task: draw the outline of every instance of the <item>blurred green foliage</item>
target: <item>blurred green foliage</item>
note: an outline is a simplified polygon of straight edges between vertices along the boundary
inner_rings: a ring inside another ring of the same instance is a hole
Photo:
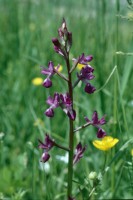
[[[23,0],[0,0],[0,108],[0,199],[9,199],[14,200],[27,199],[44,199],[48,200],[57,199],[65,199],[67,175],[67,164],[57,159],[55,155],[66,155],[61,150],[55,149],[52,150],[52,158],[47,165],[41,166],[39,161],[41,154],[37,147],[39,138],[43,139],[45,132],[51,133],[55,139],[66,146],[68,137],[68,124],[67,119],[63,113],[58,109],[55,113],[55,118],[49,120],[43,114],[47,106],[45,102],[48,95],[53,95],[54,91],[65,92],[66,83],[62,82],[58,76],[53,77],[54,87],[47,90],[40,86],[33,86],[32,79],[36,77],[43,77],[40,73],[40,66],[47,66],[49,59],[53,61],[56,66],[59,63],[63,65],[63,73],[65,73],[65,64],[62,58],[54,52],[51,39],[57,36],[57,30],[65,16],[69,29],[73,34],[73,46],[71,52],[71,58],[80,56],[83,51],[86,55],[91,54],[95,57],[92,65],[95,69],[95,77],[93,83],[99,91],[90,96],[84,93],[82,84],[74,90],[75,106],[77,113],[77,118],[75,123],[75,127],[84,124],[84,116],[91,117],[93,111],[97,110],[100,116],[106,113],[108,122],[105,127],[106,131],[113,136],[119,138],[120,142],[109,154],[109,161],[126,141],[132,138],[133,98],[132,88],[133,80],[132,76],[133,68],[133,28],[133,11],[131,6],[127,2],[117,0],[111,1],[103,0],[99,1],[83,0]],[[133,194],[133,164],[130,152],[133,147],[130,144],[115,161],[112,167],[102,179],[102,183],[95,198],[104,199],[125,199],[132,198]],[[87,143],[88,149],[85,156],[75,169],[74,179],[82,184],[82,196],[77,196],[77,199],[89,199],[88,194],[90,190],[90,184],[84,187],[85,181],[91,171],[100,172],[103,166],[104,158],[104,153],[99,151],[92,146],[92,140],[95,139],[95,130],[92,128],[87,128],[76,135],[75,145],[81,139],[84,144]],[[77,195],[78,184],[74,183],[74,194]]]

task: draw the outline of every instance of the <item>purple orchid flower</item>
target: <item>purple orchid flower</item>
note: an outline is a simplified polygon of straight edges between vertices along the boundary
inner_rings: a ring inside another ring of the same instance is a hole
[[[54,45],[54,48],[55,52],[56,52],[61,55],[64,56],[69,52],[72,45],[72,33],[67,30],[66,22],[64,18],[61,26],[58,30],[58,33],[59,41],[58,38],[53,38],[52,41]]]
[[[47,77],[44,81],[43,84],[44,87],[48,88],[52,86],[52,81],[49,79],[55,74],[53,62],[51,60],[48,65],[48,69],[44,68],[42,69],[41,73],[48,76]]]
[[[75,120],[76,116],[76,112],[75,111],[72,107],[72,102],[68,93],[64,94],[60,94],[60,98],[62,101],[61,106],[63,110],[68,116],[70,119]]]
[[[86,93],[90,94],[95,93],[93,92],[97,89],[89,83],[87,83],[84,89]]]
[[[45,150],[45,151],[49,151],[54,145],[54,139],[53,141],[47,133],[45,139],[44,143],[39,140],[38,139],[39,143],[39,146],[38,147]]]
[[[44,152],[43,153],[40,161],[44,163],[48,161],[50,158],[50,156],[48,152],[54,145],[54,143],[55,145],[54,140],[52,140],[48,134],[46,134],[45,139],[45,140],[43,143],[41,140],[37,140],[39,141],[39,145],[38,148],[40,148],[44,150]]]
[[[81,69],[80,74],[77,74],[78,78],[83,81],[85,82],[87,80],[92,80],[94,77],[94,75],[92,74],[94,70],[90,65],[87,65]]]
[[[107,135],[105,131],[101,128],[99,128],[97,134],[97,138],[102,138],[106,136]]]
[[[88,62],[91,62],[93,60],[93,56],[91,55],[85,56],[83,52],[82,55],[77,58],[78,59],[74,58],[71,60],[75,61],[76,64],[79,64],[77,63],[81,64],[86,65],[84,66],[88,65]]]
[[[90,124],[94,126],[100,125],[104,125],[106,122],[104,115],[99,121],[98,116],[98,115],[97,111],[94,111],[92,116],[92,120],[89,120],[86,116],[85,118],[86,122],[92,123]]]
[[[63,56],[65,55],[65,53],[63,49],[62,50],[62,46],[57,38],[53,38],[52,41],[54,45],[54,48],[55,52]]]
[[[66,22],[64,18],[61,26],[58,30],[58,34],[62,45],[66,47],[67,52],[69,52],[70,49],[72,45],[72,33],[67,30]]]
[[[78,161],[79,163],[79,161],[83,156],[84,151],[86,150],[86,146],[82,147],[82,145],[83,144],[79,143],[76,148],[76,151],[73,158],[73,164],[76,164]]]
[[[53,117],[54,115],[54,109],[58,107],[59,107],[60,103],[60,97],[58,93],[55,93],[54,96],[54,98],[53,98],[49,96],[46,102],[51,106],[45,111],[45,115],[48,117]]]
[[[92,117],[92,121],[94,125],[102,125],[106,123],[106,121],[104,117],[104,115],[99,121],[98,116],[98,115],[97,111],[94,111]]]
[[[92,61],[93,57],[92,55],[85,56],[83,52],[81,56],[79,56],[78,61],[78,63],[86,65],[88,64],[88,62]]]
[[[89,83],[89,80],[92,80],[95,76],[93,74],[94,69],[89,65],[87,63],[83,68],[82,66],[82,70],[81,68],[79,75],[77,72],[77,76],[79,80],[80,82],[80,80],[86,84],[85,88],[84,89],[86,93],[91,94],[97,89]],[[89,61],[89,58],[88,59]]]
[[[44,152],[42,155],[40,162],[44,162],[43,163],[47,162],[50,158],[50,156],[48,152]]]
[[[89,120],[88,117],[85,117],[86,122],[90,124],[91,125],[92,125],[97,128],[98,128],[97,137],[99,138],[103,138],[106,134],[106,133],[100,126],[105,124],[106,122],[104,115],[101,119],[98,119],[98,115],[97,111],[94,111],[92,116],[92,120]]]

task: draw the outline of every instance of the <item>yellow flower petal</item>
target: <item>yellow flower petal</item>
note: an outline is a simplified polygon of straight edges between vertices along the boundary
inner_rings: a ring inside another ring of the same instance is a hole
[[[133,156],[133,148],[131,151],[131,156]]]
[[[93,145],[97,148],[101,150],[106,151],[106,147],[102,142],[102,141],[95,140],[94,142],[93,140]]]
[[[56,65],[55,68],[58,68],[58,72],[61,72],[63,70],[63,66],[61,65],[60,64],[59,69]]]
[[[80,70],[86,65],[78,63],[77,68]]]
[[[108,150],[115,146],[119,141],[117,138],[114,138],[110,136],[104,136],[106,137],[102,138],[102,140],[95,140],[93,141],[93,145],[97,148],[103,151],[107,151]]]
[[[43,81],[43,79],[39,77],[35,77],[37,78],[32,79],[32,84],[36,86],[41,85],[42,85]]]
[[[86,65],[84,64],[82,64],[78,63],[77,65],[77,69],[80,70]],[[89,63],[90,62],[86,63],[89,64]]]

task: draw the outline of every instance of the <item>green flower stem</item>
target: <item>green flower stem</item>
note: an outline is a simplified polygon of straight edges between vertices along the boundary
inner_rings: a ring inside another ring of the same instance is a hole
[[[55,146],[66,151],[69,151],[70,149],[61,145],[58,144],[54,142],[54,146]]]
[[[117,99],[119,98],[118,93],[118,83],[117,76],[115,76],[114,79],[114,104],[113,113],[114,111],[113,115],[114,121],[117,121]],[[120,18],[116,17],[116,27],[115,42],[115,50],[116,52],[118,51],[118,47],[119,31],[119,19]],[[115,167],[114,162],[112,168],[111,184],[112,198],[114,197],[115,185]],[[120,9],[120,5],[119,0],[116,0],[116,13],[118,16]],[[115,56],[115,65],[118,66],[118,61],[117,54]],[[117,129],[116,125],[114,125],[113,130],[113,131],[115,134]],[[112,155],[114,158],[115,153],[115,149],[113,149],[112,151]],[[117,68],[116,71],[117,73]]]
[[[80,81],[80,79],[76,79],[78,80],[74,83],[73,88],[74,89]]]
[[[72,186],[73,170],[73,160],[74,144],[74,133],[73,120],[69,118],[69,150],[70,148],[69,153],[68,168],[68,182],[67,193],[68,197],[71,196],[72,196]],[[72,79],[70,71],[69,55],[69,53],[66,59],[66,62],[68,74],[68,80],[69,78],[68,85],[69,93],[72,103],[72,108],[73,106],[73,92],[72,83]]]
[[[69,72],[70,73],[72,73],[74,71],[78,64],[78,59],[75,63],[74,61],[74,64]]]
[[[90,122],[89,122],[85,124],[75,129],[74,128],[74,133],[83,129],[84,128],[88,127],[90,124]]]
[[[68,169],[68,196],[72,196],[72,185],[73,171],[73,152],[74,140],[73,127],[73,123],[71,119],[69,121],[70,125],[69,138],[69,147],[70,149],[69,154]]]
[[[89,195],[89,199],[95,191],[96,189],[96,187],[93,187]]]
[[[63,79],[68,82],[69,81],[68,78],[67,78],[62,74],[59,72],[57,71],[59,70],[54,69],[55,72]]]
[[[109,155],[108,157],[109,152],[107,151],[105,151],[104,154],[104,161],[102,173],[104,174],[104,172],[106,168],[106,166],[108,159]]]

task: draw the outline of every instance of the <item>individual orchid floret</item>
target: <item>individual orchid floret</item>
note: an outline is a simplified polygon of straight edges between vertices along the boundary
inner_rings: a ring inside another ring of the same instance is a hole
[[[87,63],[91,61],[92,61],[93,57],[92,55],[85,56],[83,52],[81,56],[79,56],[78,61],[78,63],[85,65],[89,64]]]
[[[81,141],[77,146],[76,149],[76,151],[73,158],[73,164],[76,164],[78,161],[79,163],[79,161],[83,156],[84,151],[86,150],[86,146],[82,147]]]
[[[90,94],[95,93],[93,92],[97,89],[89,83],[87,83],[84,89],[86,93]]]
[[[90,65],[87,65],[81,69],[79,74],[77,74],[78,78],[83,81],[84,81],[84,82],[88,80],[92,80],[94,77],[94,75],[92,74],[94,70]]]
[[[89,65],[87,64],[93,60],[93,56],[91,55],[85,56],[83,52],[82,55],[77,58],[78,59],[73,58],[73,62],[74,61],[76,62],[74,63],[81,64],[84,66],[85,65]]]
[[[70,119],[75,120],[76,116],[76,112],[75,111],[72,107],[72,102],[69,94],[67,93],[65,94],[60,94],[60,98],[62,102],[61,103],[61,107],[66,114],[67,114]]]
[[[92,116],[92,120],[89,120],[86,116],[85,118],[86,122],[90,122],[91,124],[95,126],[98,125],[104,125],[106,122],[104,115],[99,121],[98,116],[98,115],[97,111],[94,111]]]
[[[55,52],[63,56],[65,55],[65,53],[62,47],[62,46],[57,38],[53,38],[52,41],[54,45],[54,48]]]
[[[94,111],[92,116],[92,120],[89,120],[88,117],[85,117],[86,122],[90,124],[88,125],[92,125],[97,128],[98,128],[97,136],[98,138],[102,138],[107,135],[106,134],[106,133],[100,126],[105,124],[106,123],[104,115],[101,119],[98,119],[98,115],[97,111]]]
[[[72,59],[74,62],[72,72],[77,66],[80,70],[81,69],[86,66],[90,66],[89,63],[90,62],[92,61],[93,57],[92,55],[85,56],[83,52],[82,55],[77,58],[78,59],[74,58]]]
[[[49,151],[54,145],[54,140],[50,138],[50,137],[47,133],[45,139],[44,143],[39,140],[39,146],[38,147],[45,150],[45,151]]]
[[[50,156],[48,152],[44,152],[42,155],[40,162],[44,162],[43,163],[47,162],[50,158]]]
[[[94,125],[104,125],[106,122],[104,115],[99,121],[98,116],[98,115],[97,111],[95,111],[93,112],[92,121]]]
[[[56,93],[55,92],[54,97],[53,99],[50,95],[48,98],[46,102],[51,106],[45,111],[45,115],[48,117],[53,117],[54,115],[54,109],[58,107],[59,107],[60,103],[60,97],[58,93]]]
[[[53,117],[54,116],[54,112],[52,108],[48,108],[45,112],[45,115],[48,117]]]
[[[105,131],[101,128],[99,128],[97,134],[97,138],[102,138],[106,136],[107,135]]]
[[[52,82],[50,78],[55,74],[53,62],[51,60],[48,65],[48,69],[44,68],[42,69],[41,73],[48,76],[47,77],[44,81],[43,84],[44,87],[48,88],[52,86]]]

